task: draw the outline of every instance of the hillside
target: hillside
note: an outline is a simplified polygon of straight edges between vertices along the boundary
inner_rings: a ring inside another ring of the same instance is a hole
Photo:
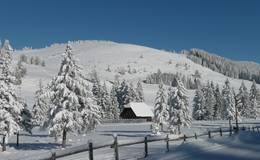
[[[131,81],[138,81],[139,79],[144,80],[146,76],[157,71],[159,68],[162,72],[173,73],[182,73],[183,75],[190,76],[197,70],[201,73],[201,80],[203,84],[210,80],[222,86],[228,77],[220,73],[219,73],[195,63],[186,57],[186,55],[168,52],[151,48],[135,45],[111,42],[109,41],[79,41],[75,42],[71,42],[75,56],[79,63],[82,67],[85,75],[89,77],[89,75],[95,68],[102,80],[113,81],[116,75],[121,79],[125,79]],[[34,101],[34,92],[38,87],[38,83],[41,78],[44,84],[48,83],[54,75],[56,75],[59,68],[62,55],[65,49],[65,44],[54,44],[52,46],[40,49],[25,50],[15,51],[14,56],[14,63],[16,63],[20,56],[24,54],[28,57],[37,56],[46,63],[45,67],[28,64],[25,64],[27,71],[27,75],[23,78],[23,82],[21,86],[21,92],[22,96],[31,107]],[[143,84],[146,102],[152,105],[153,103],[155,94],[157,90],[157,85]],[[232,86],[237,90],[243,80],[230,78]],[[129,68],[136,71],[130,74],[127,71]],[[251,82],[245,81],[247,87],[251,86]],[[122,74],[122,69],[126,73]],[[190,91],[191,96],[194,91]],[[190,96],[191,100],[194,97]]]
[[[218,72],[230,77],[242,79],[247,80],[255,80],[259,85],[260,81],[260,64],[258,64],[254,62],[244,61],[234,61],[208,52],[203,50],[197,49],[192,49],[188,51],[185,51],[181,52],[188,57],[186,58],[188,58],[194,62],[203,66],[209,68],[214,71]]]

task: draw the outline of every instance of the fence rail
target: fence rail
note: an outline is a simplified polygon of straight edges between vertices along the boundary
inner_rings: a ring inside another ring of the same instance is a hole
[[[169,152],[169,146],[170,146],[169,142],[174,141],[181,141],[181,140],[185,141],[188,139],[196,139],[199,137],[208,136],[208,138],[212,138],[213,133],[214,134],[218,134],[221,136],[225,133],[229,133],[230,137],[234,132],[239,131],[235,128],[219,128],[218,130],[216,129],[212,130],[208,130],[208,132],[198,134],[196,133],[193,135],[186,136],[185,133],[183,136],[174,138],[170,138],[169,134],[168,133],[165,137],[159,138],[152,138],[148,136],[145,136],[143,140],[138,140],[127,142],[122,142],[118,141],[118,139],[117,135],[114,135],[114,139],[113,143],[104,144],[100,145],[93,145],[93,142],[89,141],[89,143],[87,144],[61,150],[52,150],[50,154],[45,155],[44,158],[37,159],[40,160],[55,160],[56,158],[60,158],[73,155],[78,153],[87,152],[89,153],[89,160],[93,160],[94,156],[93,151],[98,149],[105,148],[113,148],[114,150],[115,160],[119,160],[119,155],[118,148],[121,147],[135,145],[140,144],[144,144],[144,157],[148,157],[148,151],[149,147],[148,143],[161,141],[165,142],[166,150],[166,152]],[[260,130],[260,126],[248,127],[244,127],[244,126],[239,128],[239,130],[246,130],[254,132],[259,132]],[[2,148],[6,150],[5,137],[6,136],[3,136],[3,143]],[[19,147],[19,132],[17,135],[17,144]]]
[[[84,145],[85,148],[81,148],[80,150],[75,149],[73,150],[69,149],[70,151],[63,150],[63,152],[57,151],[56,150],[56,154],[52,154],[52,157],[47,158],[41,160],[54,160],[57,158],[63,157],[71,155],[78,153],[89,151],[89,160],[93,160],[94,159],[93,150],[109,147],[114,149],[115,160],[119,160],[119,155],[118,148],[121,147],[135,145],[140,144],[144,144],[144,157],[148,157],[148,151],[149,147],[148,143],[162,141],[164,141],[166,145],[166,152],[169,152],[169,142],[174,141],[181,141],[181,140],[185,141],[188,139],[196,139],[199,137],[208,136],[208,138],[212,138],[212,134],[217,134],[217,133],[221,136],[225,133],[229,133],[230,136],[235,132],[238,130],[233,128],[232,129],[226,128],[228,129],[224,129],[220,128],[219,130],[214,130],[210,131],[210,130],[206,133],[196,134],[189,136],[184,135],[180,137],[174,138],[170,138],[168,134],[165,136],[167,137],[150,139],[146,135],[143,140],[139,140],[128,142],[124,142],[120,143],[117,138],[117,136],[114,136],[114,143],[110,144],[102,145],[93,147],[93,143],[91,142],[90,141],[88,145]],[[244,127],[240,127],[239,129],[251,131],[259,131],[260,126],[253,126],[255,127],[250,127],[248,128]]]

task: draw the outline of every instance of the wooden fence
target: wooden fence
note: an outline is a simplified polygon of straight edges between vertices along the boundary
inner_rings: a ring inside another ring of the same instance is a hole
[[[138,140],[129,142],[125,142],[119,143],[117,135],[114,135],[114,142],[109,144],[101,145],[93,145],[93,142],[89,141],[89,143],[84,145],[74,147],[66,149],[60,150],[51,151],[51,153],[50,154],[46,154],[41,158],[36,159],[39,160],[55,160],[58,158],[60,158],[73,155],[78,153],[87,152],[89,153],[89,160],[93,160],[94,159],[94,155],[93,151],[102,148],[113,148],[114,152],[114,156],[115,160],[119,160],[120,155],[119,154],[119,147],[135,145],[140,144],[144,144],[144,157],[147,157],[149,153],[149,146],[148,144],[152,142],[157,142],[161,141],[165,142],[165,148],[166,152],[170,152],[170,142],[173,141],[185,141],[188,139],[192,139],[192,138],[196,139],[200,137],[206,136],[211,139],[213,134],[218,134],[219,136],[223,136],[223,133],[229,133],[229,136],[238,131],[236,128],[220,128],[218,129],[210,130],[206,133],[202,133],[200,134],[194,133],[194,135],[192,135],[188,136],[184,134],[183,136],[176,138],[170,138],[168,133],[165,137],[159,138],[150,138],[146,135],[143,140]],[[238,129],[245,130],[255,132],[259,132],[260,130],[260,126],[257,126],[253,127],[241,127]],[[4,151],[6,148],[5,140],[5,136],[3,136],[2,147]],[[17,133],[17,142],[16,144],[18,148],[19,146],[19,133]]]

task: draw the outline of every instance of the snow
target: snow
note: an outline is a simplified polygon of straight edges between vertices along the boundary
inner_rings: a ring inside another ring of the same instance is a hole
[[[185,55],[155,49],[142,46],[106,41],[78,41],[76,42],[71,42],[74,54],[79,63],[82,67],[84,72],[87,76],[95,69],[102,80],[109,81],[113,81],[116,75],[118,75],[120,79],[125,79],[131,81],[135,84],[140,80],[144,80],[146,76],[157,71],[159,68],[162,72],[171,73],[176,73],[178,72],[188,76],[193,75],[197,69],[201,74],[202,83],[206,84],[208,80],[219,84],[221,89],[228,77],[197,64],[186,58]],[[19,56],[23,54],[29,57],[34,56],[38,56],[47,63],[45,67],[27,64],[25,64],[28,74],[22,79],[23,81],[21,88],[22,96],[31,107],[34,102],[33,98],[39,81],[41,78],[44,84],[50,81],[53,76],[58,72],[63,52],[66,47],[66,44],[56,44],[49,47],[38,49],[14,51],[14,64],[16,64]],[[146,103],[153,106],[155,95],[158,88],[158,85],[143,84],[144,94]],[[127,72],[123,75],[118,74],[119,68],[123,68],[127,69],[128,64],[133,69],[137,69],[137,73],[128,74]],[[242,80],[230,78],[231,86],[238,90]],[[249,88],[252,82],[244,80],[246,87]],[[106,71],[108,66],[110,66],[111,72]],[[189,67],[188,69],[184,68],[186,63]],[[172,60],[172,64],[168,64],[169,60]],[[139,58],[142,54],[143,58]]]
[[[225,82],[228,77],[197,64],[186,58],[185,55],[155,49],[142,46],[104,41],[79,41],[71,43],[75,56],[81,66],[86,77],[95,69],[102,80],[110,87],[113,80],[118,76],[120,80],[126,79],[134,84],[140,80],[144,80],[146,76],[155,72],[159,69],[163,72],[168,73],[181,73],[184,75],[189,76],[197,70],[201,73],[201,80],[204,85],[209,81],[219,84],[220,88],[224,86]],[[27,74],[22,80],[22,84],[19,90],[22,98],[24,98],[30,109],[34,103],[35,92],[38,88],[38,84],[41,79],[44,86],[50,81],[53,76],[57,75],[66,44],[56,44],[46,48],[15,51],[13,65],[17,64],[20,55],[24,54],[29,57],[34,56],[38,56],[47,63],[45,67],[28,64],[24,64],[27,70]],[[149,158],[154,159],[162,158],[175,159],[170,157],[179,156],[186,159],[190,156],[195,159],[198,155],[194,154],[195,149],[206,150],[205,148],[212,147],[212,153],[215,145],[217,148],[223,144],[219,143],[224,140],[238,146],[237,148],[240,153],[250,154],[259,156],[256,152],[254,144],[259,142],[257,135],[245,132],[241,136],[241,141],[227,137],[220,139],[215,138],[209,142],[207,139],[201,139],[195,142],[182,144],[182,142],[171,144],[173,152],[165,154],[165,142],[154,143],[153,147],[149,149]],[[119,134],[119,140],[124,142],[143,139],[144,136],[152,134],[151,129],[151,123],[138,123],[136,124],[104,124],[98,125],[96,130],[87,134],[68,134],[69,139],[67,148],[84,145],[91,139],[95,145],[106,143],[112,143],[113,139],[112,134]],[[16,140],[15,136],[10,137],[6,152],[0,152],[0,160],[29,159],[37,159],[34,157],[42,157],[50,155],[50,150],[60,149],[61,138],[56,143],[54,137],[50,137],[48,131],[39,131],[35,128],[32,136],[20,136],[21,145],[19,149],[15,147]],[[223,121],[193,121],[191,128],[182,128],[182,133],[189,135],[196,133],[203,133],[212,128],[218,129],[227,126],[227,122]],[[136,159],[143,156],[143,144],[120,148],[120,157],[123,159]],[[153,107],[158,85],[156,84],[142,84],[144,93],[145,103]],[[113,149],[107,148],[94,151],[95,159],[113,159]],[[63,158],[64,160],[75,159],[87,159],[89,153],[86,152]],[[239,88],[242,80],[238,79],[229,78],[232,88],[233,86],[236,92]],[[227,155],[227,157],[236,157],[231,154],[236,152],[233,150],[227,150],[230,145],[226,148],[221,149],[219,154]],[[118,72],[122,68],[128,69],[129,65],[131,69],[135,69],[137,72],[131,74],[126,72],[123,76]],[[188,90],[189,103],[191,108],[195,91],[193,90]],[[248,89],[253,82],[244,80],[245,85]],[[259,119],[251,122],[260,123]],[[138,114],[143,116],[142,110]],[[242,148],[243,144],[249,148]],[[171,60],[172,64],[168,64],[169,60]],[[111,71],[107,71],[108,65]],[[154,115],[150,109],[150,114]],[[248,136],[248,139],[242,139]],[[165,136],[163,132],[161,136]]]
[[[129,104],[124,107],[127,108],[131,108],[137,117],[153,117],[154,115],[152,111],[152,107],[151,107],[146,104],[142,102],[130,102]]]
[[[231,137],[225,136],[223,137],[215,136],[211,139],[206,140],[204,139],[192,140],[173,148],[175,149],[168,153],[159,153],[161,154],[155,153],[151,154],[147,160],[173,160],[171,159],[186,160],[190,159],[195,160],[209,160],[207,159],[216,160],[220,160],[218,159],[225,160],[254,160],[259,159],[260,155],[260,151],[259,147],[260,141],[260,134],[258,133],[246,132],[242,132],[238,135],[234,135]]]

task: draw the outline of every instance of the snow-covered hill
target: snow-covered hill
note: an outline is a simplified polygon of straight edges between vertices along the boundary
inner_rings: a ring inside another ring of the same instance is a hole
[[[203,84],[210,80],[222,86],[228,77],[204,67],[191,61],[184,55],[155,49],[142,46],[106,41],[78,41],[76,42],[71,42],[72,47],[75,56],[79,63],[82,67],[85,75],[87,75],[95,69],[98,73],[102,80],[114,80],[115,76],[119,76],[121,79],[125,79],[131,81],[144,80],[147,75],[155,72],[159,69],[163,72],[175,73],[178,72],[184,75],[192,75],[197,69],[201,74]],[[45,67],[28,64],[26,64],[27,71],[27,75],[23,78],[23,82],[21,86],[21,95],[31,107],[34,101],[34,92],[38,87],[38,83],[40,79],[45,83],[49,82],[53,76],[57,74],[60,64],[63,51],[64,52],[66,44],[54,44],[52,46],[40,49],[25,50],[19,51],[15,51],[14,56],[14,63],[18,60],[19,56],[23,54],[29,57],[34,56],[38,56],[45,61],[46,65]],[[153,104],[155,94],[157,90],[157,85],[153,85],[143,84],[146,102],[149,104]],[[237,90],[243,80],[236,79],[232,79],[231,82],[232,86]],[[129,66],[132,70],[136,70],[136,73],[130,74],[126,72],[124,75],[118,73],[123,70],[128,70]],[[248,88],[251,84],[249,81],[244,81]],[[107,71],[108,66],[111,71]],[[193,91],[189,92],[192,96]]]

